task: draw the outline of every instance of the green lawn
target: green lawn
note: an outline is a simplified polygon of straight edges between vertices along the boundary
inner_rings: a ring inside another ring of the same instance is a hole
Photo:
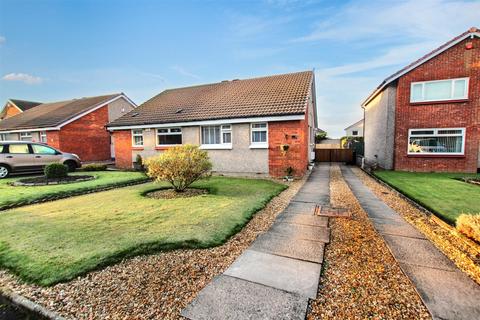
[[[193,187],[209,189],[209,194],[188,198],[161,200],[144,197],[143,193],[160,188],[159,184],[149,183],[13,209],[0,213],[0,224],[2,228],[0,235],[0,267],[9,269],[26,281],[44,285],[49,285],[71,279],[88,271],[117,262],[124,257],[164,250],[179,248],[204,248],[221,244],[245,225],[254,213],[265,206],[270,199],[284,190],[287,186],[271,181],[236,178],[215,177],[195,183]]]
[[[96,179],[88,181],[60,185],[40,186],[12,186],[8,184],[23,177],[9,178],[0,180],[0,208],[12,205],[26,204],[31,201],[38,200],[54,196],[63,195],[97,189],[97,188],[104,187],[147,179],[144,174],[137,172],[107,171],[99,171],[95,172],[79,172],[73,174],[84,175],[94,175]]]
[[[480,186],[470,184],[454,179],[465,175],[454,173],[419,173],[407,172],[385,171],[376,171],[375,175],[379,178],[407,196],[435,213],[448,222],[454,224],[458,216],[463,213],[480,214]]]

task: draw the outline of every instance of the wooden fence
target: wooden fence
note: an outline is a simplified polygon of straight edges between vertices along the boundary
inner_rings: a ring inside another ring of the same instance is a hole
[[[351,149],[315,149],[315,161],[318,162],[345,162],[349,163],[353,162],[353,150]]]

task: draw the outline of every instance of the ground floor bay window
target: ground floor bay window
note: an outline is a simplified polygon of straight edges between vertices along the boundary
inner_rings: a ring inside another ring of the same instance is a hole
[[[433,129],[410,129],[409,134],[408,155],[464,155],[465,133],[465,128],[437,128]]]

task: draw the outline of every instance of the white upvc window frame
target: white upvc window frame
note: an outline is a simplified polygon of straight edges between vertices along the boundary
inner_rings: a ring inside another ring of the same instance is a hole
[[[268,122],[252,122],[254,123],[250,123],[250,146],[248,146],[252,149],[263,149],[268,148]],[[253,133],[256,132],[261,132],[263,131],[267,132],[266,133],[266,141],[264,142],[253,142]],[[265,124],[265,127],[259,128],[255,128],[254,125],[258,125],[259,124]]]
[[[467,100],[469,95],[469,77],[465,77],[461,78],[443,79],[439,80],[424,81],[412,82],[410,88],[410,103],[423,103],[434,102],[462,100]],[[425,99],[425,85],[429,83],[442,82],[447,81],[452,81],[450,96],[449,98],[439,99],[428,99],[430,100]],[[460,80],[465,80],[465,86],[464,93],[463,97],[453,97],[455,88],[455,82]],[[414,86],[419,84],[423,85],[422,86],[422,100],[413,100],[413,90]]]
[[[407,151],[407,155],[416,155],[420,156],[425,155],[452,156],[463,156],[465,153],[466,129],[467,128],[412,128],[408,130]],[[436,137],[457,137],[461,135],[457,134],[438,134],[438,131],[449,130],[461,130],[462,141],[462,145],[461,152],[421,152],[423,153],[417,152],[410,152],[410,139],[412,136],[412,131],[429,131],[429,130],[433,131],[433,134],[413,135],[413,137],[429,137],[427,136]]]
[[[224,123],[224,124],[215,125],[211,125],[201,126],[200,129],[200,136],[201,142],[200,149],[232,149],[233,132],[233,128],[232,124],[228,123]],[[207,127],[220,127],[220,144],[205,144],[203,140],[203,129]],[[224,133],[230,133],[230,142],[225,142],[224,139]]]
[[[45,131],[40,131],[39,134],[39,139],[41,143],[47,143],[47,132]]]
[[[144,130],[142,129],[133,129],[131,130],[132,140],[132,147],[144,147]],[[142,143],[140,144],[136,144],[135,139],[135,137],[139,137],[141,136],[142,138]],[[137,132],[139,131],[140,133]]]
[[[5,133],[0,133],[0,141],[7,141],[7,134]]]
[[[158,147],[164,147],[177,146],[183,144],[183,131],[181,127],[172,127],[170,128],[159,128],[155,129],[155,133],[156,145]],[[169,130],[166,132],[161,132],[161,135],[181,135],[182,141],[182,143],[180,144],[159,144],[159,131],[161,131],[162,130]],[[179,132],[171,132],[172,129],[178,129],[181,131]]]
[[[32,132],[28,131],[24,131],[26,132],[20,132],[19,135],[19,140],[22,141],[32,141]]]

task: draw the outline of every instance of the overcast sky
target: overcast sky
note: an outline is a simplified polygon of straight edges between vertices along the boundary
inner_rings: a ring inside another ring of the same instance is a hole
[[[334,137],[341,136],[344,128],[362,118],[360,103],[383,79],[405,65],[473,26],[480,27],[480,1],[417,0],[413,1],[297,1],[293,0],[237,1],[107,1],[0,0],[0,103],[12,98],[40,101],[51,101],[116,92],[124,92],[139,104],[167,88],[290,72],[315,69],[319,122],[319,126]]]

